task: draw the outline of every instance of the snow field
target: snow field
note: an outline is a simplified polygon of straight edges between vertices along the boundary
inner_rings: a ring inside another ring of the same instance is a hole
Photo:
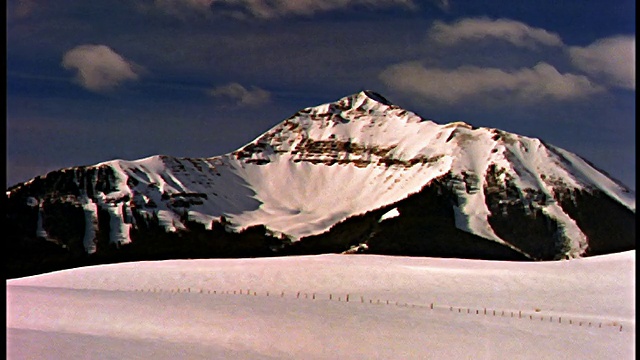
[[[392,171],[386,168],[373,166],[364,168],[359,168],[352,164],[327,166],[303,162],[296,164],[287,156],[283,155],[268,164],[260,166],[234,167],[239,176],[247,180],[256,193],[255,197],[261,204],[257,209],[228,216],[230,220],[240,230],[253,225],[266,224],[268,228],[274,231],[287,234],[294,239],[321,233],[328,230],[333,225],[355,214],[360,214],[401,200],[410,194],[418,192],[426,182],[445,173],[446,166],[438,167],[415,166],[407,169],[396,169]]]
[[[114,264],[69,270],[7,281],[7,353],[10,359],[32,358],[36,355],[52,359],[100,354],[100,358],[186,358],[295,359],[299,358],[384,359],[392,358],[463,359],[542,359],[569,358],[594,359],[628,359],[634,356],[635,322],[635,251],[618,254],[566,261],[543,263],[527,263],[363,255],[325,255],[281,258],[186,260]]]

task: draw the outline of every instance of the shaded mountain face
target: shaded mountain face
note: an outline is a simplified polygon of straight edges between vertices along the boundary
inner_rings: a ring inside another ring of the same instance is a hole
[[[516,260],[553,260],[617,252],[635,248],[635,194],[576,155],[536,139],[489,128],[476,128],[462,122],[440,125],[394,105],[376,92],[364,91],[330,103],[301,110],[237,151],[209,158],[180,158],[160,155],[134,161],[114,160],[92,166],[74,167],[55,171],[9,188],[6,193],[8,232],[4,245],[9,252],[9,275],[18,276],[87,264],[135,260],[192,257],[233,257],[346,252]]]

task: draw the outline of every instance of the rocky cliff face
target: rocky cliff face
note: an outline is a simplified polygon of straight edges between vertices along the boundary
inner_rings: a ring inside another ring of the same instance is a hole
[[[6,190],[8,235],[4,240],[10,255],[9,271],[14,276],[91,263],[181,257],[261,256],[345,251],[389,254],[497,259],[548,260],[594,255],[631,249],[635,247],[635,194],[575,155],[535,139],[488,128],[475,128],[462,122],[440,125],[392,104],[378,94],[365,90],[334,102],[301,110],[234,153],[208,158],[179,158],[161,155],[135,161],[115,160],[96,165],[57,170]]]

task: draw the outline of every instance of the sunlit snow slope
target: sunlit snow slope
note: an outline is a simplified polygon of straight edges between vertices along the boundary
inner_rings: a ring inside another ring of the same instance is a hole
[[[635,354],[635,250],[623,253],[557,262],[518,262],[361,255],[329,255],[252,259],[179,260],[125,263],[75,269],[7,281],[7,358],[12,359],[69,359],[76,358],[127,359],[142,358],[165,359],[545,359],[633,359]]]
[[[223,223],[229,230],[240,231],[254,225],[265,225],[269,233],[295,240],[324,232],[340,221],[399,201],[421,190],[437,179],[445,179],[451,195],[455,225],[458,229],[504,245],[530,258],[539,258],[497,234],[489,218],[497,212],[508,214],[507,206],[517,206],[527,213],[538,212],[558,229],[552,232],[559,249],[556,257],[581,257],[589,246],[589,237],[561,204],[565,200],[572,201],[575,193],[597,191],[635,214],[635,194],[603,174],[576,155],[531,138],[489,128],[476,128],[461,122],[439,125],[392,104],[381,96],[369,91],[364,91],[328,104],[303,109],[235,152],[210,158],[181,158],[166,156],[155,156],[135,161],[113,160],[90,167],[64,169],[8,190],[8,198],[25,198],[34,207],[46,208],[52,193],[62,194],[55,184],[62,182],[75,189],[58,201],[81,204],[85,215],[84,247],[88,253],[96,252],[97,212],[102,209],[111,215],[110,230],[112,243],[125,244],[130,242],[129,229],[136,226],[132,212],[145,219],[156,221],[168,231],[184,230],[187,220],[201,223],[210,230],[214,222]],[[40,224],[39,231],[52,238]],[[37,187],[46,189],[40,192],[28,190]],[[48,181],[46,177],[63,179]]]

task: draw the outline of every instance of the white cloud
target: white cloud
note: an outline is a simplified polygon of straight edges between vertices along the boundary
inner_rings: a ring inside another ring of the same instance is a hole
[[[582,71],[591,79],[601,84],[635,90],[635,36],[617,36],[598,40],[587,47],[566,46],[558,34],[539,28],[532,27],[524,23],[507,19],[492,20],[484,17],[482,18],[465,18],[449,24],[439,21],[435,21],[428,33],[428,38],[434,42],[450,46],[457,45],[463,42],[491,40],[505,41],[516,47],[531,49],[535,49],[541,45],[558,48],[567,51],[574,66]]]
[[[476,41],[486,39],[493,39],[506,41],[518,47],[533,48],[539,45],[554,46],[562,46],[563,42],[557,34],[549,32],[540,28],[535,28],[521,22],[507,19],[501,19],[493,20],[486,18],[467,18],[449,24],[439,21],[435,21],[430,30],[428,36],[435,41],[448,45],[453,45],[463,41]]]
[[[64,68],[76,71],[76,81],[82,86],[91,91],[98,92],[108,91],[113,89],[125,81],[138,79],[143,69],[139,66],[125,59],[107,46],[103,45],[80,45],[70,50],[64,54],[62,64]]]
[[[448,104],[456,103],[463,100],[483,98],[487,100],[498,98],[504,101],[515,102],[522,104],[530,104],[550,99],[557,100],[568,100],[582,98],[605,90],[594,84],[587,77],[567,73],[561,74],[552,66],[546,63],[539,63],[532,68],[523,68],[512,71],[508,71],[496,68],[484,68],[472,66],[465,66],[453,69],[428,68],[417,62],[408,62],[391,66],[383,71],[380,75],[380,79],[388,86],[397,90],[420,98]]]
[[[236,102],[237,105],[242,106],[255,106],[265,104],[270,101],[271,95],[268,91],[255,86],[252,86],[248,89],[238,83],[229,83],[229,84],[216,87],[208,92],[211,96],[218,98],[226,98]]]
[[[411,9],[416,7],[414,0],[279,0],[275,1],[271,0],[155,0],[154,4],[156,8],[173,15],[183,16],[188,11],[193,11],[208,15],[212,10],[216,12],[216,5],[222,5],[223,12],[231,9],[236,9],[230,13],[237,17],[244,17],[249,16],[257,18],[268,19],[292,15],[311,15],[316,13],[330,11],[360,5],[375,8],[382,8],[398,6]],[[440,6],[448,6],[448,0],[433,0]]]
[[[591,76],[602,79],[610,85],[617,86],[623,88],[635,90],[635,37],[629,36],[618,36],[599,40],[586,47],[570,47],[569,52],[572,62],[579,68]]]

